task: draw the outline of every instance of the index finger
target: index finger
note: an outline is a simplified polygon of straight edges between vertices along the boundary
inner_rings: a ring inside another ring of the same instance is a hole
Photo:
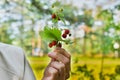
[[[64,49],[59,47],[55,47],[57,48],[53,51],[59,53],[70,59],[71,57],[71,55]]]

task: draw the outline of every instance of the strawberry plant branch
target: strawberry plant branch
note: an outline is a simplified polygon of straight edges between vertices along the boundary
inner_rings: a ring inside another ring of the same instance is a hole
[[[62,42],[67,43],[65,44],[69,44],[72,43],[70,39],[67,38],[71,36],[70,32],[71,31],[67,29],[63,29],[63,30],[59,28],[58,27],[58,22],[61,21],[66,25],[65,22],[63,11],[62,7],[61,9],[59,9],[54,7],[54,5],[52,6],[53,10],[53,14],[52,12],[51,17],[53,24],[52,26],[47,25],[45,26],[43,31],[40,32],[40,34],[43,40],[45,40],[50,43],[48,45],[51,49],[53,46],[62,47]],[[64,32],[62,35],[62,31],[64,30]]]

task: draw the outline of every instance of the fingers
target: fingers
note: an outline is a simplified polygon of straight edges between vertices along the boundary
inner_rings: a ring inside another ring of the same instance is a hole
[[[55,52],[63,54],[64,56],[70,59],[71,57],[71,56],[65,49],[57,47],[54,51]]]
[[[47,66],[46,72],[45,70],[44,76],[42,80],[57,80],[58,76],[58,70],[57,70],[54,68],[49,66],[48,68]]]
[[[63,55],[56,52],[52,52],[48,54],[48,56],[61,62],[65,64],[65,65],[69,63],[69,59]]]
[[[70,54],[69,54],[63,49],[58,47],[58,48],[55,49],[54,52],[49,53],[48,56],[51,57],[51,58],[63,63],[65,66],[66,75],[66,79],[68,79],[70,75],[69,73],[71,68],[70,67],[71,58]]]
[[[61,62],[55,61],[51,63],[51,67],[55,68],[56,70],[58,70],[60,79],[59,80],[65,80],[66,79],[66,76],[65,75],[67,75],[65,74],[65,65],[63,63],[60,63]],[[57,80],[58,80],[58,79]]]
[[[65,80],[66,78],[66,76],[65,73],[66,75],[65,66],[64,64],[57,61],[55,61],[51,60],[51,61],[47,67],[45,71],[44,76],[42,80]]]

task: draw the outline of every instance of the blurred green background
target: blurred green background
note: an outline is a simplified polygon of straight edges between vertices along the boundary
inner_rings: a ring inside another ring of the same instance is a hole
[[[63,8],[63,11],[65,19],[66,25],[64,25],[60,20],[58,26],[61,28],[69,28],[72,34],[71,39],[74,43],[69,45],[64,45],[63,43],[63,48],[65,48],[72,55],[71,70],[71,76],[69,80],[120,80],[120,0],[1,0],[0,3],[0,42],[22,47],[25,51],[28,59],[37,79],[37,80],[41,79],[45,68],[49,62],[51,58],[48,58],[47,53],[53,50],[55,48],[49,49],[48,46],[47,42],[43,41],[40,36],[40,32],[44,27],[47,23],[47,25],[51,25],[53,24],[51,18],[52,11],[51,7],[53,4],[58,8]]]

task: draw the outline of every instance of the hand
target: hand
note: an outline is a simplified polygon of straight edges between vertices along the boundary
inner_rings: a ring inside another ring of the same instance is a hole
[[[64,50],[64,49],[57,47],[54,51],[54,52],[49,53],[48,56],[51,57],[51,61],[45,70],[44,75],[42,80],[65,80],[69,78],[70,74],[70,68],[71,70],[70,66],[71,58],[70,54],[67,54],[69,53]]]

